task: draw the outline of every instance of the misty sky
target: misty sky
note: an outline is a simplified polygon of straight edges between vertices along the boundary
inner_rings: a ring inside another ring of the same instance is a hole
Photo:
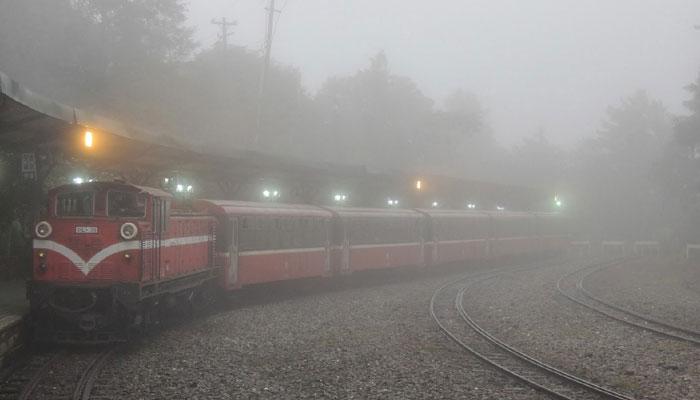
[[[554,143],[570,146],[579,138],[595,132],[607,106],[640,88],[664,102],[671,112],[683,112],[682,101],[688,97],[681,87],[694,80],[700,70],[700,31],[692,28],[700,22],[700,0],[577,0],[407,0],[277,0],[277,7],[282,9],[273,46],[273,57],[280,62],[299,67],[306,87],[313,93],[328,76],[349,74],[367,66],[369,58],[380,50],[386,50],[392,71],[412,78],[426,94],[439,104],[450,91],[460,88],[476,93],[488,111],[488,119],[500,141],[511,144],[542,129]],[[190,0],[191,25],[197,28],[196,38],[202,46],[208,46],[217,39],[217,28],[209,21],[224,16],[238,21],[231,42],[259,50],[264,40],[266,0]]]

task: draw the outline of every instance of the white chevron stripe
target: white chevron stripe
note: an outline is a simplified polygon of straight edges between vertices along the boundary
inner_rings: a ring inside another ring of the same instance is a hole
[[[41,249],[50,250],[59,253],[73,263],[84,275],[88,275],[100,262],[113,255],[121,252],[140,249],[142,245],[144,249],[151,249],[154,247],[153,240],[140,241],[136,240],[121,242],[113,244],[101,250],[90,258],[88,261],[83,260],[75,251],[63,245],[50,240],[44,240],[34,239],[34,249]],[[210,241],[210,237],[206,235],[201,236],[181,237],[165,239],[160,242],[160,247],[162,248],[204,243]]]
[[[196,244],[207,242],[211,239],[208,235],[201,235],[203,236],[180,237],[165,239],[160,241],[160,247],[169,247]],[[153,244],[152,240],[144,241],[145,248],[152,248]]]
[[[262,255],[281,254],[302,253],[319,252],[327,250],[325,247],[318,247],[316,248],[297,248],[283,249],[261,250],[254,250],[242,251],[237,254],[240,256],[249,256]]]

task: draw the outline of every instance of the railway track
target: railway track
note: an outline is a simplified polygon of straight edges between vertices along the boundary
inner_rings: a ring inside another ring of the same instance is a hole
[[[607,399],[632,400],[632,397],[574,375],[527,354],[500,340],[477,323],[464,307],[464,295],[467,290],[475,285],[497,278],[501,274],[512,272],[525,272],[539,267],[526,267],[517,269],[498,270],[465,276],[455,281],[449,282],[434,291],[430,304],[430,313],[440,330],[444,333],[460,347],[500,371],[554,398],[566,400],[581,399]],[[437,308],[438,302],[444,306]]]
[[[621,264],[623,260],[613,262],[587,266],[561,277],[557,283],[557,288],[560,293],[572,301],[589,309],[625,324],[669,338],[682,341],[696,345],[700,345],[700,332],[689,328],[676,325],[628,309],[612,303],[592,293],[585,284],[590,277],[597,272]]]
[[[50,353],[36,354],[28,356],[17,362],[7,369],[0,378],[0,400],[27,399],[33,390],[39,383],[41,379],[54,362],[63,356],[63,352],[52,352]]]
[[[27,400],[34,399],[59,400],[74,400],[107,399],[116,398],[109,395],[109,390],[105,387],[105,383],[98,380],[100,373],[108,361],[115,353],[116,347],[112,346],[96,351],[78,351],[70,353],[64,350],[53,352],[32,354],[8,371],[0,381],[0,400]]]

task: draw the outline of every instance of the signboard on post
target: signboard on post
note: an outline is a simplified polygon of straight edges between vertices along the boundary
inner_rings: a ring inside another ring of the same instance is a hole
[[[21,158],[21,171],[23,178],[33,180],[37,178],[36,159],[35,153],[22,153]]]

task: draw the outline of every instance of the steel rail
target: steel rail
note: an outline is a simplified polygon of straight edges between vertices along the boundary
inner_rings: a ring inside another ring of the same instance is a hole
[[[546,378],[554,377],[562,383],[580,388],[591,394],[609,399],[628,400],[633,400],[633,398],[566,372],[522,352],[498,339],[480,326],[469,316],[463,306],[463,300],[464,294],[468,287],[508,272],[518,272],[534,268],[520,268],[507,270],[489,271],[483,274],[465,276],[453,281],[444,284],[435,290],[430,302],[430,315],[442,332],[463,349],[490,365],[540,391],[559,399],[575,399],[570,395],[564,394],[536,377],[526,376],[530,371],[516,371],[514,367],[507,367],[503,361],[476,349],[473,345],[468,344],[445,326],[437,315],[435,308],[437,298],[449,287],[454,286],[474,278],[482,278],[465,285],[460,289],[455,299],[455,306],[461,317],[469,326],[475,332],[502,353],[505,353],[511,357],[525,363],[525,365],[545,375],[538,378]]]
[[[563,395],[526,377],[510,369],[505,368],[495,361],[482,354],[464,342],[454,333],[447,328],[440,320],[435,310],[435,305],[436,299],[447,287],[455,285],[469,278],[464,277],[453,282],[448,282],[436,290],[431,298],[430,305],[430,314],[440,330],[444,334],[460,347],[484,362],[514,378],[521,381],[538,390],[562,400],[575,400],[571,398]]]
[[[95,381],[106,363],[114,354],[116,350],[116,347],[110,347],[105,349],[96,356],[83,371],[74,391],[72,398],[74,400],[89,400],[94,387]]]
[[[608,398],[617,399],[631,400],[632,398],[626,395],[579,377],[546,363],[527,354],[500,340],[486,330],[477,323],[474,320],[466,311],[463,306],[463,298],[467,287],[463,287],[457,295],[456,306],[462,319],[480,335],[501,349],[553,375]]]
[[[97,378],[111,356],[115,354],[116,348],[114,345],[101,350],[91,357],[84,368],[83,368],[72,392],[64,393],[39,393],[43,381],[48,376],[49,372],[54,365],[61,360],[65,359],[68,354],[65,350],[61,350],[51,356],[45,361],[33,368],[31,358],[26,363],[24,367],[18,367],[6,378],[5,382],[14,381],[18,383],[18,394],[16,398],[20,400],[30,400],[38,397],[48,399],[54,398],[58,399],[89,400]],[[9,392],[3,392],[0,396],[2,398],[11,393]],[[24,374],[28,375],[28,377],[21,376]],[[72,377],[69,381],[73,381]]]
[[[28,400],[32,399],[34,392],[50,367],[58,360],[65,355],[65,351],[61,351],[56,353],[48,359],[32,374],[27,383],[22,389],[18,397],[19,400]]]
[[[557,283],[557,288],[560,293],[569,299],[591,310],[606,316],[614,320],[636,328],[642,329],[665,337],[690,343],[696,345],[700,345],[700,332],[687,328],[674,325],[611,303],[597,296],[585,288],[584,281],[593,274],[599,271],[619,264],[624,261],[618,260],[608,264],[590,266],[583,268],[561,277]],[[577,292],[584,296],[582,297],[591,301],[586,301],[567,292],[563,287],[563,282],[569,278],[588,269],[592,269],[588,274],[584,274],[577,280],[576,285]]]
[[[671,330],[675,330],[682,333],[693,336],[692,341],[693,343],[700,344],[700,331],[678,325],[647,315],[640,313],[607,301],[594,294],[585,287],[585,279],[590,277],[595,271],[580,281],[580,285],[577,285],[585,295],[594,300],[609,307],[644,320],[648,322],[662,326]]]

